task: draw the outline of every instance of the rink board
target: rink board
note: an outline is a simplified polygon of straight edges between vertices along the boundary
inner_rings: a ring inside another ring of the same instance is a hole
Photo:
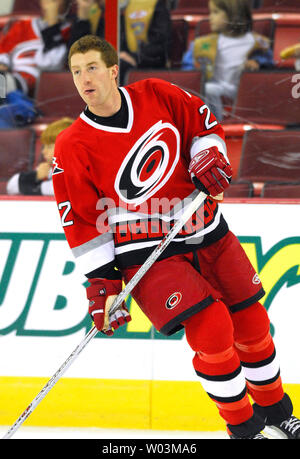
[[[87,310],[84,284],[85,280],[78,269],[62,232],[55,203],[51,200],[28,199],[18,200],[2,199],[0,203],[0,344],[0,425],[12,424],[84,337],[91,325]],[[182,332],[167,339],[153,329],[130,296],[127,300],[133,320],[110,339],[98,334],[25,423],[31,425],[138,428],[193,430],[219,430],[224,428],[214,405],[200,386],[191,363],[193,355]],[[280,360],[282,377],[288,392],[292,396],[296,412],[300,413],[300,367],[298,354],[300,346],[299,326],[300,320],[299,300],[300,296],[300,221],[299,202],[264,203],[226,202],[222,204],[223,214],[238,237],[262,280],[266,293],[262,301],[269,313],[272,331]]]

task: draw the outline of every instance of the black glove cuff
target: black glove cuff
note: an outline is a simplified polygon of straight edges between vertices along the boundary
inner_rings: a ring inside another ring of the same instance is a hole
[[[209,191],[207,189],[200,181],[195,175],[192,179],[193,182],[196,188],[201,191],[208,195],[210,195]]]

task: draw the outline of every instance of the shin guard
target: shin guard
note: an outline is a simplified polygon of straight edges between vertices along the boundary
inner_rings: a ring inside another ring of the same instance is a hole
[[[201,382],[204,389],[212,400],[216,403],[220,414],[228,425],[237,425],[246,422],[253,416],[253,410],[246,392],[246,382],[241,367],[239,358],[233,344],[233,327],[231,319],[226,306],[220,301],[216,301],[208,307],[184,322],[187,340],[195,354],[193,361],[194,368]]]
[[[248,391],[255,402],[262,406],[268,406],[278,402],[282,399],[284,395],[280,374],[280,370],[273,340],[269,330],[269,320],[265,308],[259,303],[255,303],[250,307],[232,315],[235,332],[235,347],[239,356],[247,382]]]

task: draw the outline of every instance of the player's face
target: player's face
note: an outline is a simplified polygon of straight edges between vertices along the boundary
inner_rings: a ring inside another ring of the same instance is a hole
[[[119,98],[119,95],[117,88],[116,78],[118,74],[118,66],[107,67],[101,57],[101,52],[94,50],[83,53],[77,53],[72,56],[70,64],[73,77],[74,83],[80,95],[91,111],[96,114],[106,116],[113,114],[108,112],[110,106],[112,106],[117,94]]]
[[[210,1],[209,2],[209,19],[211,30],[212,32],[216,33],[220,33],[225,32],[228,27],[228,18],[226,12],[218,8],[212,0]]]

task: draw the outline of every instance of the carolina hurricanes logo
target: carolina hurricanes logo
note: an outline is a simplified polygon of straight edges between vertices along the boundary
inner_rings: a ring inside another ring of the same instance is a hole
[[[115,190],[123,201],[130,204],[138,205],[145,201],[159,190],[168,180],[172,174],[179,159],[179,146],[180,138],[178,130],[170,124],[159,121],[148,130],[135,144],[126,156],[118,172],[115,182]]]
[[[175,292],[168,298],[165,304],[166,308],[168,309],[172,309],[178,305],[182,298],[182,294],[179,292]]]

